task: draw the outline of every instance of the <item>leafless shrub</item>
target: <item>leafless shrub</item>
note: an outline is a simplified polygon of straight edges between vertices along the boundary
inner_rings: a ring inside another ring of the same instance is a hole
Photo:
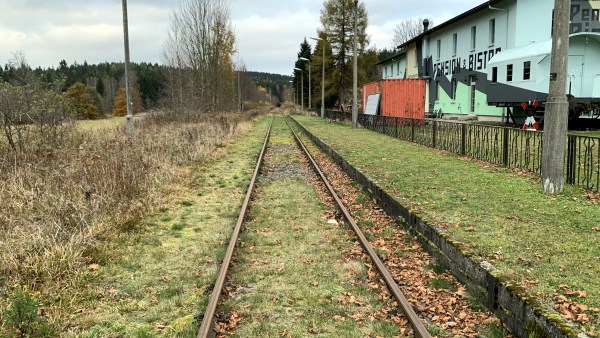
[[[66,134],[71,128],[71,122],[72,112],[64,96],[60,91],[60,84],[44,84],[36,77],[27,64],[22,54],[15,54],[15,60],[10,62],[17,75],[14,83],[5,83],[0,81],[0,127],[7,145],[14,151],[32,150],[29,148],[57,147]]]
[[[205,158],[239,130],[254,114],[216,114],[194,122],[167,122],[151,115],[136,126],[136,134],[130,139],[125,136],[124,128],[91,132],[76,131],[64,135],[61,148],[47,148],[36,151],[16,152],[7,147],[0,147],[0,199],[2,206],[0,217],[0,315],[3,310],[2,295],[8,286],[16,284],[41,292],[40,301],[50,303],[53,297],[75,299],[77,287],[81,287],[81,273],[89,263],[102,263],[107,254],[103,249],[115,236],[141,226],[141,220],[148,211],[150,199],[164,184],[175,178],[176,166],[182,163],[196,162]],[[54,322],[62,322],[73,309],[66,305],[56,309],[49,315]]]

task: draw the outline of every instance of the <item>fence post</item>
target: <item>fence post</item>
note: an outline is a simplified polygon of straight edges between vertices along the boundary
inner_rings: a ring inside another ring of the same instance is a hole
[[[460,154],[461,156],[465,156],[466,154],[466,140],[467,126],[464,122],[461,126],[461,141]]]
[[[510,130],[508,128],[504,128],[503,151],[503,165],[506,167],[510,166],[509,165],[509,141],[510,133],[509,135]]]
[[[575,184],[575,173],[576,159],[577,137],[573,135],[568,135],[567,148],[567,161],[566,184]]]
[[[432,147],[435,148],[436,148],[437,142],[436,143],[437,135],[437,126],[438,122],[439,121],[435,120],[433,122],[432,140]]]

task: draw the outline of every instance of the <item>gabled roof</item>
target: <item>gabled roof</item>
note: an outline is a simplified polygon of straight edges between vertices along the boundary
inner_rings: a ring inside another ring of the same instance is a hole
[[[470,10],[459,15],[451,19],[446,21],[439,25],[433,27],[424,32],[410,40],[407,41],[397,47],[398,48],[402,48],[407,46],[411,43],[420,39],[425,36],[452,24],[462,19],[478,12],[485,9],[489,8],[489,6],[493,5],[504,0],[489,0],[480,5],[475,7]]]
[[[538,56],[543,56],[551,54],[552,43],[552,39],[548,39],[548,40],[540,42],[533,43],[523,46],[501,51],[501,52],[493,56],[488,63],[488,65],[492,65],[507,62],[514,60],[525,58],[532,58]]]
[[[377,63],[375,64],[378,65],[390,62],[399,57],[402,55],[406,54],[407,50],[406,48],[401,48],[396,54],[392,56]]]
[[[552,38],[544,41],[534,43],[502,51],[494,56],[488,63],[489,66],[526,58],[532,58],[538,56],[545,56],[551,54],[552,46]],[[580,36],[588,37],[600,42],[600,33],[584,32],[570,35],[570,39]]]

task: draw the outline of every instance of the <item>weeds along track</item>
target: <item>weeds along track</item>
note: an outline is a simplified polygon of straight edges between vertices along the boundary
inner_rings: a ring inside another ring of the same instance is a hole
[[[337,336],[403,336],[430,337],[428,330],[401,292],[400,288],[340,199],[326,177],[296,134],[283,118],[275,118],[268,131],[236,225],[198,333],[198,337],[225,336],[233,335],[246,337],[279,336],[284,337],[314,335]],[[349,223],[354,235],[344,225]]]

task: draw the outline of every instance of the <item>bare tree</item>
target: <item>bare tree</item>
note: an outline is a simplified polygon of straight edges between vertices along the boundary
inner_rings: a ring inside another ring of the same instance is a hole
[[[197,110],[210,112],[234,109],[237,86],[235,80],[235,72],[232,59],[235,51],[235,38],[230,21],[230,14],[231,10],[226,0],[182,0],[177,11],[172,14],[170,26],[164,46],[163,58],[168,69],[166,74],[168,85],[167,89],[168,103],[172,108],[180,111],[188,111]]]
[[[433,22],[432,18],[419,17],[419,18],[410,19],[406,19],[397,24],[394,29],[394,35],[392,43],[394,48],[408,41],[422,33],[423,33],[424,29],[423,23],[426,18],[429,22],[429,27],[433,27]]]

